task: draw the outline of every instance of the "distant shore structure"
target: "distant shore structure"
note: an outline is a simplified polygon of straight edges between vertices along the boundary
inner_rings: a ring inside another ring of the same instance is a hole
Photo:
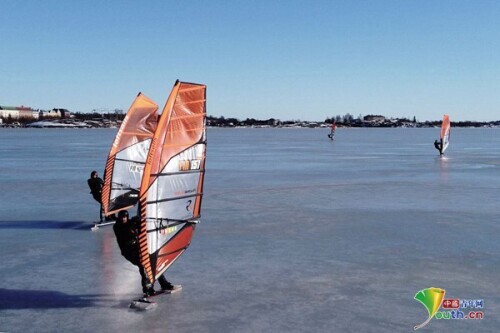
[[[70,112],[67,108],[54,108],[50,110],[44,110],[23,106],[6,106],[0,105],[0,127],[9,128],[25,127],[40,128],[44,128],[48,127],[53,128],[71,128],[116,127],[124,117],[123,109],[93,109],[91,113]]]
[[[47,118],[51,119],[58,118],[68,118],[72,115],[69,110],[60,108],[54,108],[51,110],[46,110],[34,109],[30,107],[20,106],[16,107],[12,106],[0,106],[0,118],[4,119],[11,119],[15,120],[24,119],[32,119],[37,120],[43,118]]]
[[[0,106],[0,127],[7,128],[29,127],[34,128],[115,128],[119,127],[125,115],[122,109],[93,109],[91,113],[73,112],[63,108],[55,108],[48,110],[34,109],[30,107],[20,106],[16,107],[10,106]],[[338,128],[355,128],[359,127],[372,128],[420,128],[441,127],[441,120],[418,122],[415,117],[411,119],[405,118],[388,118],[382,115],[368,115],[355,117],[347,112],[345,115],[339,115],[328,117],[323,121],[282,120],[273,118],[261,119],[247,118],[243,120],[236,118],[227,118],[223,116],[207,116],[207,127],[234,128],[329,128],[334,121]],[[487,122],[477,121],[466,121],[452,122],[452,127],[487,127],[496,128],[500,127],[500,120]]]

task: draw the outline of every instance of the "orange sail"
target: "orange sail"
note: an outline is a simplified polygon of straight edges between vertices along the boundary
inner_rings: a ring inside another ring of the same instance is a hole
[[[451,128],[449,117],[446,113],[443,117],[442,125],[441,128],[441,132],[440,136],[442,144],[442,148],[441,153],[445,153],[444,152],[447,148],[449,144]]]
[[[201,84],[187,83],[177,81],[166,103],[150,145],[140,189],[139,209],[140,221],[139,241],[141,262],[150,280],[155,281],[189,246],[200,212],[205,166],[206,136],[206,86]]]
[[[102,192],[102,201],[104,212],[106,216],[113,214],[118,211],[132,207],[138,202],[139,194],[143,171],[150,143],[157,126],[158,116],[157,111],[159,106],[143,94],[139,93],[127,113],[116,135],[107,159],[104,176],[104,184]]]

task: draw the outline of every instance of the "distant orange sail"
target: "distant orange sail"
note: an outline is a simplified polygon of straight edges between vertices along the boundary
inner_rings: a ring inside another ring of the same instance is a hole
[[[206,135],[206,85],[177,81],[165,105],[150,146],[141,183],[139,204],[140,224],[139,240],[141,261],[150,280],[155,281],[189,246],[200,213],[205,167]]]
[[[139,93],[127,113],[116,135],[107,159],[105,170],[103,191],[102,192],[102,202],[104,210],[106,216],[116,213],[120,210],[132,207],[138,202],[140,186],[144,167],[151,140],[156,129],[158,120],[158,105],[141,93]]]
[[[327,136],[332,140],[334,140],[336,129],[337,128],[336,123],[337,122],[333,121],[330,127],[331,131],[329,135]]]
[[[443,118],[440,137],[442,141],[442,148],[441,152],[444,153],[449,144],[451,128],[449,117],[446,113],[443,117]]]

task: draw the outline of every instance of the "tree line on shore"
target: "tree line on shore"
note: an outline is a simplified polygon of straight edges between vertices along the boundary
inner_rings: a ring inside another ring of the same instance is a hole
[[[441,120],[432,121],[418,122],[414,116],[413,119],[401,118],[387,118],[381,115],[370,115],[364,116],[360,115],[356,118],[348,113],[347,114],[328,117],[322,122],[294,120],[287,120],[283,121],[275,118],[263,119],[247,118],[243,120],[233,117],[215,116],[207,115],[207,125],[214,127],[293,127],[297,126],[304,127],[317,127],[326,126],[335,122],[337,126],[342,127],[437,127],[441,125]],[[78,113],[72,113],[70,118],[56,119],[47,117],[38,119],[37,121],[53,121],[69,123],[77,121],[80,122],[90,122],[97,123],[102,122],[118,124],[125,118],[125,113]],[[452,127],[500,127],[500,120],[487,122],[469,121],[452,122]],[[3,124],[17,124],[22,127],[35,121],[27,118],[14,119],[10,118],[3,119]]]
[[[252,118],[248,118],[244,120],[240,120],[237,118],[226,118],[222,116],[219,117],[207,116],[207,123],[209,126],[222,127],[255,127],[259,126],[278,127],[301,126],[308,127],[317,127],[325,124],[329,125],[335,122],[337,126],[342,127],[437,127],[441,125],[442,120],[418,122],[414,116],[412,120],[405,118],[386,118],[380,115],[369,115],[362,117],[360,114],[356,119],[348,113],[345,115],[340,115],[328,117],[322,122],[318,122],[295,120],[288,120],[284,121],[273,118],[262,120]],[[500,127],[500,120],[496,121],[485,122],[475,121],[467,121],[451,122],[453,127],[486,127],[490,126],[495,127]]]

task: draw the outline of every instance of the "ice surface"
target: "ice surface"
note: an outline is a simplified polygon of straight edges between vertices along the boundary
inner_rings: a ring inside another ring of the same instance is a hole
[[[444,288],[449,298],[484,299],[484,320],[432,320],[425,329],[436,332],[499,332],[500,224],[500,129],[452,129],[451,144],[442,159],[432,145],[440,129],[338,129],[333,142],[327,138],[328,129],[208,129],[207,168],[201,219],[189,250],[167,271],[168,280],[184,285],[180,293],[156,297],[159,306],[154,311],[136,312],[128,308],[132,299],[140,295],[140,279],[137,269],[120,256],[111,226],[92,233],[89,229],[98,216],[98,206],[89,193],[86,181],[94,168],[102,175],[106,157],[116,129],[1,129],[0,153],[3,176],[0,182],[0,248],[2,255],[0,278],[0,331],[15,332],[408,332],[427,319],[427,310],[412,298],[419,290],[430,287]]]

